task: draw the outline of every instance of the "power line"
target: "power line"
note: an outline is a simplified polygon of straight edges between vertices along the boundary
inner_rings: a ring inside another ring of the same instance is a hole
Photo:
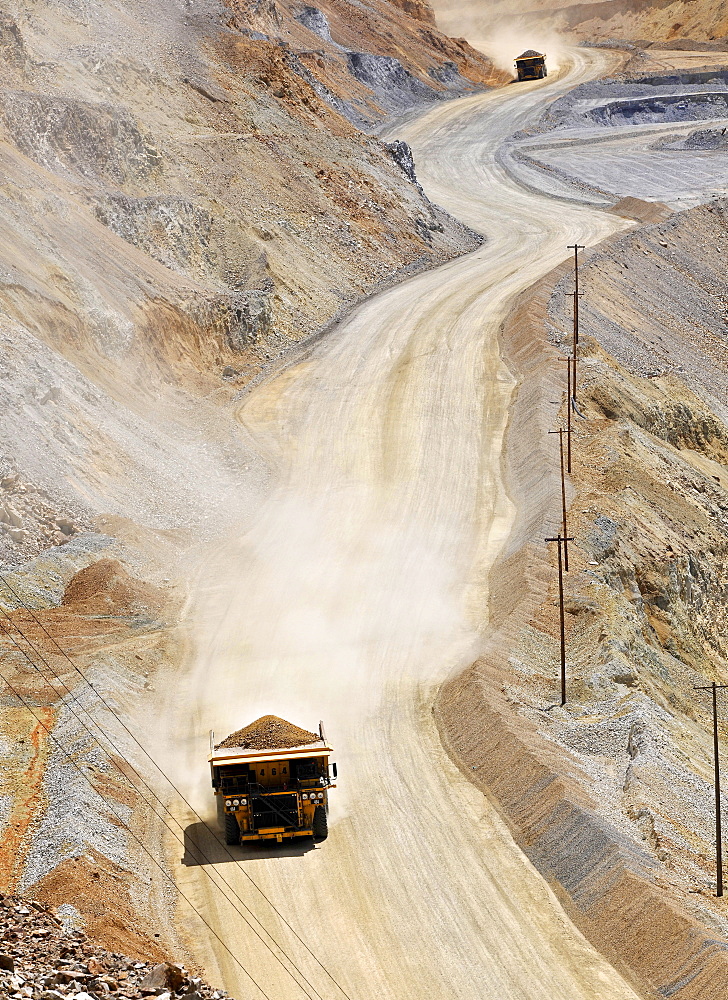
[[[147,759],[196,818],[235,864],[247,880],[262,897],[276,915],[345,998],[351,1000],[349,995],[270,899],[256,883],[220,838],[217,833],[199,814],[172,780],[153,758],[105,698],[79,668],[67,652],[48,631],[43,624],[8,581],[4,575],[0,574],[0,580],[7,589],[30,616],[76,672],[79,676],[90,688]],[[156,799],[154,791],[140,774],[139,779]],[[225,880],[223,875],[219,877],[235,892],[234,888]],[[246,906],[240,899],[241,905]]]
[[[228,953],[236,964],[266,1000],[271,1000],[267,993],[246,969],[228,946],[186,895],[179,887],[171,876],[151,853],[141,840],[131,829],[120,814],[116,812],[102,796],[82,769],[54,735],[34,708],[0,671],[0,678],[6,686],[34,717],[42,728],[71,764],[81,775],[95,794],[101,799],[105,806],[109,807],[121,824],[162,873],[164,877],[170,881],[179,894],[188,904],[212,934]],[[18,649],[27,656],[20,646],[15,643]]]
[[[313,1000],[312,996],[296,978],[245,915],[228,897],[216,879],[220,879],[274,945],[279,950],[315,996],[322,1000],[321,995],[308,980],[305,975],[240,897],[233,886],[215,869],[215,877],[203,866],[202,871],[260,941],[309,1000]],[[118,755],[129,766],[153,797],[153,802],[148,799],[121,768],[114,757],[98,739],[66,700],[62,700],[79,723],[122,776],[141,797],[182,847],[187,847],[184,841],[169,825],[164,816],[155,809],[153,803],[157,802],[180,830],[184,833],[184,829],[174,815],[156,796],[151,788],[138,773],[131,762],[117,751]],[[52,671],[55,678],[70,696],[72,701],[76,701],[102,735],[108,739],[107,735],[34,645],[4,609],[0,607],[0,612],[5,616],[43,663]],[[43,673],[34,661],[12,636],[4,624],[0,622],[0,627],[21,653],[45,681],[52,683]],[[195,844],[191,847],[197,855],[196,859],[213,863],[200,846]]]

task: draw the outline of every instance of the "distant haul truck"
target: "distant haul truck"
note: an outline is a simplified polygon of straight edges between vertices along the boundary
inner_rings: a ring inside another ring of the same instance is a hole
[[[337,765],[328,763],[333,749],[327,744],[322,722],[316,735],[274,716],[264,716],[215,745],[214,732],[210,734],[211,751],[209,759],[219,818],[228,846],[249,841],[273,840],[277,841],[297,837],[312,837],[320,842],[328,836],[328,793],[337,775]]]
[[[519,81],[547,78],[546,57],[545,55],[534,50],[527,50],[515,59],[515,64],[517,75]]]

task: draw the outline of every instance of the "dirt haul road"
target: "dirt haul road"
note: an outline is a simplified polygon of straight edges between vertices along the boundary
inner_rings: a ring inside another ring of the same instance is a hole
[[[310,729],[323,717],[337,754],[341,787],[332,793],[332,834],[322,846],[236,851],[248,873],[276,904],[353,1000],[438,997],[504,1000],[622,1000],[635,995],[621,978],[582,938],[514,843],[488,802],[453,768],[440,746],[430,711],[436,684],[471,657],[486,626],[486,572],[511,527],[512,509],[501,481],[501,447],[513,382],[498,353],[497,330],[515,295],[568,255],[567,243],[593,244],[627,223],[612,216],[550,200],[516,187],[494,161],[500,142],[564,90],[609,68],[613,53],[572,52],[560,78],[442,105],[396,134],[413,145],[420,179],[429,196],[489,237],[485,248],[371,300],[317,345],[306,359],[257,389],[240,405],[239,421],[272,470],[269,489],[239,534],[206,559],[193,605],[198,659],[185,690],[176,692],[175,748],[189,732],[182,772],[200,775],[202,799],[212,806],[205,759],[208,727],[222,737],[260,714],[272,712]],[[195,867],[177,867],[178,879],[273,1000],[305,996]],[[234,863],[217,865],[314,984],[308,995],[330,999],[342,995],[274,916]],[[196,957],[238,998],[259,995],[225,953],[190,919],[183,918]]]

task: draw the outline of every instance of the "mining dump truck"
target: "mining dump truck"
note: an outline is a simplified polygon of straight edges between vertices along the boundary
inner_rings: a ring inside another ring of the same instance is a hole
[[[336,763],[328,763],[333,749],[327,744],[322,722],[318,734],[302,729],[275,716],[264,716],[215,745],[214,732],[210,734],[210,762],[212,782],[218,806],[218,815],[228,845],[250,841],[273,840],[280,842],[287,838],[306,837],[323,840],[328,836],[328,794],[337,774]]]
[[[546,56],[534,50],[527,50],[515,59],[515,64],[517,75],[519,81],[545,78],[547,77]]]

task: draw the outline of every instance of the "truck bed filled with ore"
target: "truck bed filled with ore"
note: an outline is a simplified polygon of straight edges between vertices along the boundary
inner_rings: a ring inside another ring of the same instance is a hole
[[[318,734],[301,728],[278,717],[269,715],[262,717],[215,745],[212,734],[209,760],[220,820],[228,846],[255,840],[282,840],[302,836],[322,840],[328,836],[328,793],[336,776],[336,765],[328,762],[333,749],[327,743],[321,722]]]

